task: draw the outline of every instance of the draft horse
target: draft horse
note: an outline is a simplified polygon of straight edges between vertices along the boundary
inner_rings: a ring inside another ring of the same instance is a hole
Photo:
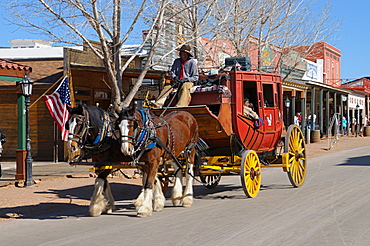
[[[128,160],[130,159],[123,155],[120,149],[120,145],[119,141],[120,135],[115,128],[115,118],[109,116],[109,114],[100,108],[95,106],[83,106],[79,105],[74,108],[69,108],[68,110],[71,116],[66,125],[66,128],[69,129],[69,134],[67,146],[70,153],[74,153],[77,150],[81,150],[82,154],[75,157],[73,161],[79,162],[91,158],[93,162],[120,162]],[[90,202],[89,212],[91,216],[98,216],[102,213],[111,213],[114,209],[114,200],[107,177],[113,170],[105,170],[98,173],[98,176],[95,181],[94,192]]]
[[[173,167],[175,176],[175,181],[171,196],[173,205],[178,207],[181,203],[185,208],[191,206],[193,202],[193,168],[196,151],[195,147],[198,140],[198,126],[195,118],[189,113],[185,111],[180,111],[172,112],[162,117],[157,117],[148,110],[125,110],[120,113],[118,121],[121,137],[121,150],[124,155],[131,156],[135,162],[139,165],[143,172],[143,189],[134,204],[136,208],[138,216],[142,217],[151,216],[152,211],[161,211],[164,207],[165,201],[160,182],[157,175],[160,165],[171,163]],[[178,160],[179,157],[183,159],[186,164],[186,182],[184,192],[183,191],[182,181],[183,165]]]

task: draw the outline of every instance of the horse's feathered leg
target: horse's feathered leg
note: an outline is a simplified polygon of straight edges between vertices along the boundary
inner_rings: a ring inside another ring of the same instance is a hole
[[[91,199],[89,210],[90,215],[94,217],[99,216],[104,210],[107,204],[107,200],[105,198],[103,194],[104,186],[105,182],[104,179],[97,177],[95,181],[95,187],[93,195]]]
[[[138,207],[137,216],[142,217],[147,217],[152,215],[153,207],[153,189],[149,188],[145,188],[143,194],[144,192],[144,199],[142,204]]]
[[[174,169],[175,175],[175,179],[174,186],[172,190],[172,195],[171,195],[173,206],[179,206],[181,202],[182,198],[182,188],[183,190],[182,183],[182,170],[181,170],[176,163],[172,162],[172,165]]]
[[[107,200],[107,203],[105,211],[102,212],[111,213],[113,212],[115,208],[113,195],[112,195],[109,183],[107,179],[104,181],[106,182],[105,185],[104,195]]]
[[[186,182],[186,186],[184,190],[183,197],[183,206],[186,207],[190,207],[193,203],[193,178],[194,174],[193,170],[193,166],[195,155],[195,149],[194,149],[191,151],[190,158],[187,158],[187,163]]]
[[[100,215],[101,213],[105,212],[109,213],[113,211],[114,209],[114,200],[107,178],[110,172],[110,170],[106,170],[97,177],[95,181],[95,187],[93,195],[91,199],[89,210],[91,216],[95,217]]]
[[[153,159],[149,159],[149,161],[144,165],[143,170],[144,173],[148,173],[147,174],[145,181],[143,178],[144,184],[144,199],[141,205],[138,207],[137,212],[137,216],[142,217],[152,216],[153,206],[153,192],[155,180],[157,173],[159,160]]]
[[[141,191],[138,197],[134,202],[134,205],[135,207],[137,211],[139,207],[140,207],[144,200],[144,188]],[[142,187],[144,187],[146,181],[147,179],[147,175],[144,171],[143,173],[142,180]]]
[[[162,191],[162,188],[160,180],[156,177],[154,188],[154,195],[153,200],[154,198],[153,205],[153,210],[155,211],[159,211],[163,210],[165,203],[165,198]]]

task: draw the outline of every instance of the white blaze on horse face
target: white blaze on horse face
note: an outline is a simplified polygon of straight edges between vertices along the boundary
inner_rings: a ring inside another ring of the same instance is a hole
[[[75,151],[75,149],[77,145],[73,139],[74,138],[73,134],[75,130],[75,128],[77,124],[76,118],[73,118],[69,120],[69,133],[68,138],[67,147],[69,151]],[[72,143],[73,142],[75,143]]]
[[[122,120],[119,125],[119,127],[121,134],[121,152],[125,155],[132,155],[133,153],[133,149],[132,144],[128,141],[130,141],[129,136],[129,124],[128,120]]]

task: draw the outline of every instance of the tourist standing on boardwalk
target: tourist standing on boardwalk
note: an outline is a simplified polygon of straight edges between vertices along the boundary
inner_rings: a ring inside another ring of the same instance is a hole
[[[342,120],[343,134],[343,135],[347,135],[347,120],[345,116],[343,116]]]

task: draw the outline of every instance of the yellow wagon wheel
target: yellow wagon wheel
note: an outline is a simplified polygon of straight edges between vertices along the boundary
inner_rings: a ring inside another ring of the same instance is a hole
[[[300,128],[295,125],[291,125],[288,129],[285,141],[285,153],[288,153],[288,163],[290,166],[287,173],[291,184],[295,187],[299,187],[304,184],[306,173],[306,150],[304,137],[302,132]]]
[[[201,166],[202,164],[201,157],[198,155],[196,155],[195,160],[195,166],[196,174],[199,175],[201,181],[204,186],[209,189],[214,189],[219,183],[221,179],[221,172],[214,171],[216,172],[212,174],[208,174],[202,170]]]
[[[255,151],[251,150],[248,150],[243,152],[240,172],[243,189],[247,197],[251,198],[256,197],[260,189],[261,183],[261,164],[259,160],[258,156]]]

